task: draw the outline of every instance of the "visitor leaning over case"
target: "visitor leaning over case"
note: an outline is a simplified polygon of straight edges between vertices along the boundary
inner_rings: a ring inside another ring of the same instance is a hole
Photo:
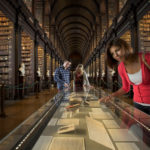
[[[125,41],[121,39],[115,39],[110,42],[107,47],[106,52],[106,61],[109,67],[113,69],[117,66],[118,66],[118,72],[122,80],[122,86],[120,89],[106,97],[99,99],[99,101],[103,101],[105,102],[109,101],[113,97],[121,96],[122,95],[129,92],[130,88],[130,85],[133,85],[133,90],[134,96],[133,98],[135,107],[150,115],[150,53],[134,53],[133,50],[129,44]]]

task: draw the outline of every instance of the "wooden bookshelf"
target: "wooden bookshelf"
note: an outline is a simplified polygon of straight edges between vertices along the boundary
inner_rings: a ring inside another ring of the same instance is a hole
[[[12,51],[13,35],[14,27],[12,22],[0,11],[0,83],[1,85],[3,81],[4,84],[14,84],[12,83],[13,81],[13,76],[12,78],[13,74],[12,65],[13,65],[12,60]]]
[[[27,33],[23,32],[21,34],[21,62],[25,64],[25,71],[26,83],[29,84],[33,82],[33,79],[32,78],[34,73],[33,70],[33,55],[34,43],[33,41]]]
[[[46,72],[47,77],[50,77],[50,58],[51,60],[50,55],[49,53],[46,54],[47,64],[47,74]]]
[[[95,80],[95,68],[96,70],[95,63],[95,59],[93,62],[93,77]]]
[[[41,77],[43,77],[44,73],[44,49],[40,46],[38,46],[38,68],[40,68]]]
[[[124,6],[126,4],[127,0],[119,0],[119,11],[121,11],[121,10]]]
[[[117,9],[116,4],[116,0],[108,0],[108,8],[109,22],[109,28],[112,24],[112,22],[114,18],[116,15],[116,7]]]
[[[32,11],[32,0],[23,0],[27,7],[30,11],[31,13]]]
[[[131,32],[129,30],[125,32],[120,38],[124,40],[130,45],[131,45]]]
[[[100,56],[101,64],[101,68],[100,66],[101,69],[101,73],[105,73],[105,54],[103,52]]]
[[[124,40],[130,45],[131,45],[131,32],[129,30],[125,32],[120,38]],[[122,85],[122,81],[119,75],[118,78],[118,86],[120,87]]]
[[[139,51],[143,51],[146,52],[146,51],[150,52],[150,11],[148,11],[148,13],[142,17],[142,18],[139,22],[139,48],[140,46]]]
[[[96,62],[97,70],[96,68],[97,78],[99,75],[99,57],[96,58]]]
[[[53,74],[54,74],[56,67],[55,63],[55,59],[53,57],[52,61],[53,69]]]
[[[34,7],[35,11],[35,16],[39,23],[39,24],[41,27],[42,29],[42,25],[43,21],[42,23],[43,17],[43,12],[44,14],[43,9],[43,1],[35,1],[35,9]]]

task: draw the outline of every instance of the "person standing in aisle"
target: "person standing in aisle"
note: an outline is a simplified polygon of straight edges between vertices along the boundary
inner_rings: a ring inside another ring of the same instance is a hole
[[[88,77],[85,71],[84,70],[83,66],[84,65],[80,64],[76,67],[76,69],[73,74],[73,90],[78,91],[83,91],[84,89],[84,87],[89,88],[91,87],[89,82]]]
[[[150,66],[150,53],[134,53],[132,48],[128,44],[127,42],[121,39],[115,39],[110,42],[107,47],[106,52],[106,63],[107,61],[109,67],[113,69],[117,66],[118,66],[118,71],[120,76],[122,80],[122,87],[108,96],[102,98],[98,101],[102,101],[106,102],[110,100],[114,97],[117,97],[129,92],[130,88],[130,85],[133,85],[133,90],[134,96],[133,98],[134,102],[134,106],[144,112],[150,115]]]
[[[69,88],[70,84],[70,70],[71,62],[70,62],[67,60],[65,60],[62,66],[61,66],[57,68],[56,68],[54,76],[54,79],[57,84],[57,87],[58,91],[65,90],[63,89]]]

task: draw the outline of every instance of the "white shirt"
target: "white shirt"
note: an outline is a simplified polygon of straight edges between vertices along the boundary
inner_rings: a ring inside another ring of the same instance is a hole
[[[133,74],[131,74],[127,73],[130,81],[136,85],[138,85],[142,83],[142,70],[140,69],[139,71]]]
[[[127,73],[130,81],[136,85],[138,85],[142,83],[142,70],[140,69],[139,71],[133,74],[131,74]],[[150,104],[138,103],[139,104],[145,106],[150,106]],[[137,102],[136,101],[136,103],[137,103]]]

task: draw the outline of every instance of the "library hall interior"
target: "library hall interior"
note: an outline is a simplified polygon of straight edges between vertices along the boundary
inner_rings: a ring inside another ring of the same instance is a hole
[[[150,150],[150,0],[0,0],[0,150]]]

